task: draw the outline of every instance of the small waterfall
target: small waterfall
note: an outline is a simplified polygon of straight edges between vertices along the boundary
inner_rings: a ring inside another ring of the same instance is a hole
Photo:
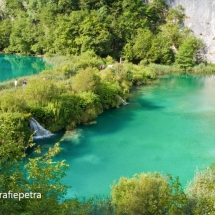
[[[30,127],[33,133],[34,132],[35,132],[34,137],[35,138],[39,139],[40,138],[45,138],[50,136],[53,135],[52,133],[44,128],[32,117],[30,119]]]
[[[123,105],[127,105],[128,104],[123,98],[118,95],[117,94],[118,97],[121,101]]]

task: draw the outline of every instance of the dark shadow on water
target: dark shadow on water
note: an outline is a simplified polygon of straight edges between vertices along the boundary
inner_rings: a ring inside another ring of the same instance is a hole
[[[162,106],[152,102],[148,100],[142,99],[138,99],[137,102],[144,110],[152,111],[161,110],[159,109],[163,109],[166,108]]]
[[[82,157],[86,155],[93,154],[91,145],[92,141],[90,137],[91,135],[95,136],[113,134],[119,132],[119,130],[126,128],[130,122],[135,118],[135,109],[139,108],[153,111],[160,110],[165,107],[154,104],[151,102],[143,99],[139,99],[137,103],[131,103],[125,106],[121,106],[120,108],[113,109],[104,111],[101,115],[96,118],[97,123],[90,125],[81,125],[76,128],[82,132],[78,138],[79,144],[73,143],[73,139],[65,139],[61,144],[62,150],[58,156],[57,154],[57,158],[61,158],[68,159],[73,158],[73,159]],[[84,132],[81,131],[84,130]]]

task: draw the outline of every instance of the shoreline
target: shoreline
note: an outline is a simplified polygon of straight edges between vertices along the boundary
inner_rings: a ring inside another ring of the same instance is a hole
[[[45,55],[38,55],[40,54],[33,55],[35,54],[26,55],[18,53],[5,53],[4,51],[0,51],[0,54],[7,55],[23,56],[24,57],[33,57],[44,58]]]

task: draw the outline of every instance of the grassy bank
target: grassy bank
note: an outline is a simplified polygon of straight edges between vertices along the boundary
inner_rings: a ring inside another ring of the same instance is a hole
[[[52,61],[56,63],[61,62],[55,69],[44,71],[37,75],[26,77],[28,83],[24,88],[22,85],[22,79],[18,78],[18,86],[14,88],[14,80],[8,81],[0,84],[0,115],[7,113],[19,113],[34,117],[37,120],[46,128],[54,132],[56,132],[62,129],[70,130],[79,124],[88,122],[93,119],[105,109],[116,107],[122,103],[119,96],[126,100],[129,98],[129,93],[131,86],[147,84],[156,78],[156,74],[152,68],[143,66],[139,66],[126,62],[122,64],[117,63],[110,57],[103,59],[97,56],[93,53],[85,53],[84,55],[71,57],[60,57],[50,58],[48,62]],[[103,69],[99,69],[101,65],[105,65]]]
[[[26,77],[28,83],[24,88],[22,85],[22,78],[18,78],[18,86],[14,88],[14,80],[0,83],[0,114],[11,113],[19,113],[34,117],[37,120],[46,128],[53,132],[57,132],[62,129],[70,130],[75,128],[79,124],[85,123],[91,121],[105,109],[113,108],[122,104],[119,96],[126,100],[129,98],[130,89],[132,86],[148,84],[154,80],[160,75],[176,73],[203,74],[211,74],[215,72],[215,66],[210,64],[206,65],[201,65],[194,67],[190,70],[185,71],[175,66],[160,65],[156,64],[142,65],[136,65],[125,61],[121,64],[114,61],[111,57],[101,58],[96,55],[91,51],[79,56],[63,57],[64,56],[46,57],[46,61],[53,64],[55,69],[44,71],[39,74]],[[101,65],[105,68],[100,69]]]

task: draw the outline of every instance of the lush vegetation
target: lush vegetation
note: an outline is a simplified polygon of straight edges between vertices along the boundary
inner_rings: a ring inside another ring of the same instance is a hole
[[[177,177],[175,180],[169,175],[165,177],[159,173],[143,173],[134,175],[132,178],[121,177],[117,183],[115,182],[112,186],[111,198],[105,201],[99,202],[102,211],[96,214],[133,215],[139,214],[144,215],[155,215],[153,214],[162,215],[164,214],[169,215],[193,215],[214,214],[214,182],[215,170],[214,165],[202,171],[197,171],[194,178],[190,183],[185,190],[183,190]]]
[[[44,71],[38,75],[28,77],[28,84],[22,88],[22,80],[18,78],[18,86],[14,87],[12,82],[6,82],[1,85],[0,102],[0,115],[5,114],[9,114],[20,113],[28,115],[28,119],[32,116],[40,122],[46,128],[54,132],[64,129],[71,130],[78,124],[87,122],[93,119],[105,109],[116,107],[122,103],[118,96],[122,97],[125,99],[129,97],[129,90],[132,85],[146,84],[155,78],[155,73],[152,67],[136,66],[128,62],[123,64],[115,63],[113,68],[108,68],[99,70],[99,65],[113,63],[113,59],[109,57],[102,59],[96,56],[94,53],[90,52],[77,57],[68,57],[64,59],[64,64],[51,71]],[[63,56],[59,59],[63,62]],[[55,57],[54,61],[58,61]]]
[[[83,206],[76,200],[69,200],[59,203],[61,199],[64,195],[68,187],[64,185],[60,182],[61,178],[65,176],[65,170],[68,169],[68,165],[63,161],[57,163],[52,161],[52,157],[59,151],[58,143],[44,155],[40,155],[35,158],[27,157],[25,152],[28,148],[33,146],[32,139],[30,133],[23,132],[29,124],[24,123],[27,116],[18,113],[13,115],[9,114],[3,115],[0,120],[0,196],[1,194],[0,203],[0,214],[9,214],[14,215],[18,214],[22,215],[45,214],[75,214],[79,215],[84,214],[88,214],[83,210]],[[21,199],[4,196],[2,195],[10,191],[13,193],[40,193],[42,198],[23,198]],[[40,154],[40,149],[38,146],[34,151]],[[15,120],[11,120],[12,117]]]
[[[18,79],[18,86],[14,87],[13,80],[0,84],[0,193],[6,193],[10,190],[17,192],[41,192],[43,199],[9,199],[0,198],[0,214],[7,214],[78,214],[122,214],[126,215],[139,214],[214,214],[214,180],[215,170],[214,166],[202,172],[197,172],[195,177],[186,190],[182,189],[178,179],[172,179],[171,176],[166,177],[158,173],[143,173],[130,178],[122,177],[119,182],[112,185],[111,197],[107,201],[94,198],[87,202],[80,203],[76,200],[61,200],[68,187],[63,185],[60,181],[68,167],[64,161],[57,163],[51,159],[59,150],[58,144],[45,155],[40,154],[40,148],[36,148],[35,152],[39,154],[35,159],[26,155],[27,149],[33,146],[29,122],[31,115],[35,118],[46,128],[54,132],[64,129],[71,130],[78,124],[87,122],[93,119],[105,109],[116,107],[122,103],[118,96],[128,100],[131,86],[151,83],[157,75],[172,72],[189,72],[202,73],[206,68],[208,72],[215,72],[214,65],[205,66],[198,49],[204,46],[202,42],[192,35],[191,31],[183,26],[183,8],[169,9],[162,0],[147,1],[137,0],[133,2],[126,0],[121,1],[107,0],[96,1],[92,0],[24,0],[3,0],[3,8],[0,14],[0,50],[6,53],[15,53],[27,55],[45,55],[48,61],[55,65],[55,69],[27,78],[28,83],[25,87],[21,86],[22,79]],[[122,64],[114,61],[121,57],[125,60]],[[101,65],[105,65],[105,69],[99,70]]]
[[[199,39],[193,36],[191,31],[183,26],[184,10],[181,6],[175,9],[169,9],[163,0],[144,1],[138,0],[131,2],[128,0],[102,0],[98,2],[94,0],[75,0],[71,1],[67,0],[61,1],[46,0],[42,1],[32,0],[3,0],[3,5],[0,17],[0,49],[6,53],[35,54],[80,55],[87,51],[93,51],[97,56],[104,57],[111,56],[115,59],[123,58],[136,63],[142,62],[144,64],[153,63],[169,65],[174,63],[182,68],[189,69],[195,64],[202,60],[198,54],[198,50],[204,46]]]

